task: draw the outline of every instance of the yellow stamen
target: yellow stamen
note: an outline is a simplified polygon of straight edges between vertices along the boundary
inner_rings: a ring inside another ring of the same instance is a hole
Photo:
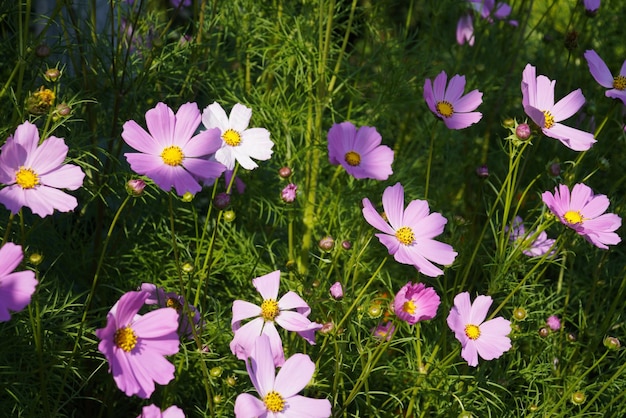
[[[232,129],[229,129],[222,134],[222,138],[227,145],[232,146],[238,146],[241,142],[241,135],[236,131]]]
[[[29,189],[33,188],[39,184],[38,176],[31,168],[27,168],[23,167],[20,167],[15,176],[16,182],[18,185],[24,189]]]
[[[407,300],[403,305],[402,310],[407,313],[412,315],[415,313],[416,307],[416,306],[412,300]]]
[[[267,321],[273,321],[279,313],[279,309],[278,304],[274,299],[267,299],[262,302],[261,309],[261,316]]]
[[[345,154],[345,161],[351,166],[357,166],[360,164],[361,160],[361,155],[354,151],[349,151],[349,152]]]
[[[172,297],[171,297],[167,299],[166,303],[166,307],[169,307],[174,309],[179,312],[181,311],[182,306],[180,302],[176,299]]]
[[[447,118],[451,117],[454,113],[454,109],[453,105],[449,102],[445,101],[441,101],[436,104],[436,109],[440,115]]]
[[[278,392],[274,391],[270,391],[264,398],[263,401],[268,411],[273,412],[282,412],[285,406],[285,402],[282,396]]]
[[[114,336],[114,341],[116,346],[127,352],[129,352],[136,346],[137,342],[137,336],[134,332],[133,329],[128,326],[117,330]]]
[[[475,340],[479,338],[481,334],[480,329],[478,326],[472,324],[468,324],[465,328],[465,332],[466,336],[472,340]]]
[[[405,245],[409,245],[413,243],[415,238],[413,231],[408,227],[401,227],[396,231],[395,235],[396,237],[400,242],[401,243]]]
[[[170,166],[176,166],[181,165],[184,159],[184,155],[180,147],[173,145],[175,146],[169,146],[164,149],[160,155],[164,163]]]
[[[626,88],[626,76],[619,75],[615,77],[614,76],[613,87],[614,88],[618,90],[625,90]]]
[[[543,111],[545,117],[544,122],[544,127],[547,129],[552,128],[550,127],[554,126],[555,122],[553,115],[548,111]]]
[[[55,99],[55,94],[52,90],[45,88],[42,86],[38,92],[37,90],[34,94],[35,97],[39,100],[41,105],[50,106],[52,105]]]
[[[563,216],[563,217],[568,224],[575,225],[579,224],[583,222],[583,217],[580,212],[571,210],[566,212]]]

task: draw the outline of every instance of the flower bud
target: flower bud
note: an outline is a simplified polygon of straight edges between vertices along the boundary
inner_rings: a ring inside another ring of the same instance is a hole
[[[343,291],[342,286],[340,282],[336,282],[329,288],[330,293],[334,299],[339,299],[343,298]]]
[[[143,192],[146,185],[145,181],[141,179],[130,179],[132,180],[128,180],[126,187],[127,191],[134,196],[138,196],[142,195]]]
[[[51,52],[51,51],[49,46],[45,44],[39,44],[35,49],[35,54],[40,58],[45,58],[49,56]]]
[[[226,209],[230,204],[231,199],[230,195],[224,192],[221,192],[216,195],[213,200],[213,203],[216,208],[220,210]]]
[[[575,404],[576,405],[580,405],[584,403],[586,399],[586,396],[584,392],[580,391],[577,391],[571,394],[571,402]]]
[[[71,108],[65,103],[61,103],[56,106],[55,111],[56,114],[61,117],[65,117],[69,116],[71,112]]]
[[[236,385],[237,381],[237,377],[233,375],[226,377],[225,381],[227,385],[233,387]]]
[[[295,201],[297,194],[297,192],[298,186],[293,183],[289,183],[281,192],[281,198],[283,201],[287,203],[291,203]]]
[[[527,316],[527,312],[524,308],[520,307],[518,307],[513,311],[513,315],[515,319],[519,321],[524,320]]]
[[[56,82],[62,74],[58,68],[48,68],[44,74],[44,77],[47,81],[52,82]]]
[[[489,175],[489,171],[487,165],[482,165],[477,168],[476,169],[476,173],[478,177],[482,179],[486,179]]]
[[[188,262],[185,262],[181,267],[182,271],[188,274],[193,272],[195,268],[194,269],[194,265]]]
[[[369,307],[367,312],[369,317],[372,318],[378,318],[382,315],[383,311],[381,304],[382,303],[376,302],[372,302]]]
[[[530,137],[532,132],[530,127],[527,123],[523,123],[518,125],[515,129],[515,133],[518,138],[523,141],[528,140]]]
[[[544,338],[548,336],[549,334],[549,329],[545,327],[542,327],[538,332],[540,337]]]
[[[546,319],[546,324],[552,331],[556,331],[560,329],[561,327],[561,323],[559,318],[555,315],[552,315]]]
[[[285,179],[289,178],[292,174],[292,170],[290,167],[284,166],[279,169],[279,175],[280,177]]]
[[[621,344],[618,338],[607,336],[604,340],[603,342],[605,347],[610,350],[618,350],[621,346]]]
[[[323,324],[321,329],[318,331],[323,334],[327,334],[331,332],[334,328],[334,326],[333,322],[330,322],[330,321]]]
[[[222,375],[223,371],[223,370],[221,367],[217,366],[210,369],[209,373],[211,377],[219,377]]]
[[[577,341],[577,337],[575,333],[568,333],[566,337],[569,342],[575,342]]]
[[[36,266],[40,264],[43,260],[43,255],[39,253],[32,253],[29,257],[29,259],[28,260],[31,265]]]
[[[188,203],[192,201],[195,195],[190,192],[185,192],[185,193],[182,197],[182,201]]]
[[[342,248],[345,250],[350,250],[352,245],[350,241],[346,240],[343,240],[341,244]]]
[[[334,245],[334,239],[330,236],[326,236],[319,241],[318,245],[321,250],[326,251],[330,251],[333,249]]]
[[[561,172],[561,167],[559,162],[555,162],[551,163],[548,169],[550,175],[554,177],[556,177],[560,176]]]
[[[223,212],[224,221],[228,222],[231,222],[235,220],[236,216],[235,212],[231,210],[230,210]]]

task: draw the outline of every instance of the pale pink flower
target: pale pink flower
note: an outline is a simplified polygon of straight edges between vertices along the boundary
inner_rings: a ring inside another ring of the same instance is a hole
[[[136,418],[185,418],[185,415],[182,409],[174,405],[162,411],[157,405],[151,404],[142,408],[142,413]]]
[[[463,95],[466,82],[465,77],[458,74],[451,78],[447,88],[447,74],[443,71],[435,78],[434,83],[429,79],[426,79],[424,86],[424,98],[430,110],[438,117],[443,120],[446,126],[450,129],[462,129],[478,122],[482,117],[482,113],[473,111],[482,103],[482,92],[475,90],[470,91],[467,95]]]

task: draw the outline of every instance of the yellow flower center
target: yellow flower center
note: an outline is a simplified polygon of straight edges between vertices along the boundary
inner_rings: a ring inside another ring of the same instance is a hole
[[[615,89],[620,90],[625,90],[626,88],[626,77],[621,75],[617,75],[619,76],[614,77],[613,86]]]
[[[41,87],[39,91],[35,92],[34,95],[40,102],[42,104],[47,106],[51,106],[55,99],[55,94],[52,90],[42,87]]]
[[[173,145],[175,146],[170,146],[165,148],[160,155],[164,163],[170,166],[176,166],[180,165],[183,161],[184,155],[180,147]]]
[[[345,154],[345,161],[351,166],[357,166],[360,164],[361,160],[361,155],[354,151],[349,151],[349,152]]]
[[[273,299],[267,299],[262,302],[261,309],[261,316],[267,321],[273,321],[275,317],[279,314],[279,310],[278,303]]]
[[[550,127],[554,126],[555,121],[553,116],[552,115],[549,111],[543,111],[545,118],[544,123],[544,127],[547,129],[552,128]]]
[[[466,336],[472,340],[475,340],[479,338],[481,334],[480,329],[478,326],[472,324],[468,324],[465,328],[465,332]]]
[[[566,212],[563,216],[563,217],[568,224],[575,225],[582,223],[583,219],[583,218],[580,212],[571,210]]]
[[[436,108],[439,114],[447,118],[451,117],[452,116],[454,112],[454,108],[452,104],[446,101],[441,101],[436,104]]]
[[[401,227],[396,231],[395,235],[396,237],[400,242],[401,243],[405,245],[409,245],[413,243],[414,239],[415,239],[413,231],[408,227]]]
[[[238,146],[241,142],[241,135],[236,131],[232,129],[229,129],[222,134],[222,138],[227,145],[231,146]]]
[[[270,391],[263,400],[266,407],[268,411],[273,412],[280,412],[284,410],[285,402],[283,398],[278,392],[274,391]]]
[[[176,299],[172,297],[171,297],[167,299],[166,303],[166,307],[169,307],[174,309],[179,312],[181,311],[182,306],[180,302]]]
[[[412,315],[415,313],[416,307],[416,306],[412,300],[407,300],[403,305],[402,310],[407,313]]]
[[[114,341],[116,346],[129,353],[136,345],[137,341],[137,337],[132,328],[128,326],[117,330],[114,336]]]
[[[27,168],[23,167],[20,167],[15,176],[16,182],[18,185],[24,189],[29,189],[33,188],[39,184],[39,180],[37,175],[31,168]]]

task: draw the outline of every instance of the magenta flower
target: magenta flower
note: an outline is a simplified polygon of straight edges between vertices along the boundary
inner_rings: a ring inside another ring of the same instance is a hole
[[[215,155],[216,160],[225,165],[228,170],[233,170],[237,161],[244,169],[251,170],[259,166],[251,159],[267,160],[271,157],[274,144],[270,139],[270,132],[264,128],[248,128],[252,113],[251,109],[239,103],[234,105],[229,117],[219,103],[215,102],[204,109],[202,116],[203,125],[208,129],[218,128],[221,141],[221,145]]]
[[[438,308],[440,303],[440,298],[433,288],[426,288],[423,283],[415,284],[408,282],[398,292],[395,297],[393,303],[394,312],[397,317],[411,325],[424,320],[429,320],[435,317]]]
[[[284,202],[289,203],[290,203],[294,202],[297,196],[298,185],[294,184],[295,183],[290,183],[286,186],[285,186],[281,192],[281,198]]]
[[[109,363],[109,369],[119,389],[129,396],[136,395],[145,399],[149,398],[155,389],[155,382],[164,385],[170,382],[174,377],[174,366],[163,356],[175,354],[179,351],[178,322],[178,314],[174,309],[163,308],[152,311],[144,315],[138,315],[139,310],[149,296],[148,292],[130,292],[124,294],[108,313],[106,326],[95,331],[96,336],[101,340],[98,346],[99,351],[104,354]]]
[[[343,298],[344,295],[342,286],[340,282],[335,282],[330,288],[329,290],[331,295],[334,299],[339,299]]]
[[[44,140],[39,144],[39,133],[36,126],[27,121],[17,127],[14,135],[9,137],[0,149],[0,182],[6,185],[0,192],[0,202],[15,215],[22,207],[29,207],[33,213],[43,217],[50,215],[56,210],[63,212],[67,212],[75,209],[78,203],[76,198],[58,189],[76,190],[83,185],[84,173],[78,166],[70,164],[63,164],[68,152],[68,148],[63,139],[52,136]]]
[[[356,179],[362,179],[367,178],[379,180],[386,180],[393,172],[391,167],[394,157],[393,151],[387,146],[381,145],[382,137],[374,127],[363,126],[358,129],[350,122],[344,122],[332,126],[328,132],[328,146],[329,160],[331,164],[343,166],[346,171]]]
[[[391,321],[385,322],[383,321],[378,324],[372,331],[375,338],[382,340],[384,339],[388,341],[391,339],[395,331],[395,326]]]
[[[554,194],[547,191],[542,194],[542,199],[552,213],[558,217],[561,223],[571,228],[588,241],[599,248],[608,249],[607,245],[616,245],[622,240],[615,232],[621,225],[621,219],[618,215],[611,213],[604,213],[610,204],[609,199],[604,195],[594,195],[592,189],[584,184],[580,183],[573,186],[572,191],[565,185],[560,185],[555,188]]]
[[[523,72],[523,77],[521,85],[523,100],[524,111],[541,129],[544,135],[557,139],[569,148],[575,151],[584,151],[589,149],[596,141],[591,133],[586,132],[563,125],[559,122],[569,118],[577,112],[586,101],[580,89],[575,90],[555,104],[554,99],[554,90],[556,82],[551,80],[544,75],[536,76],[536,68],[528,63]]]
[[[592,13],[596,12],[599,8],[601,3],[601,0],[583,0],[583,2],[584,6],[587,11]]]
[[[244,360],[251,355],[256,337],[263,334],[268,336],[271,346],[275,365],[280,367],[284,362],[284,353],[281,339],[275,327],[275,323],[287,330],[296,332],[311,344],[315,345],[315,331],[321,328],[322,324],[312,322],[307,318],[311,311],[309,306],[302,298],[292,291],[287,292],[278,301],[278,295],[280,279],[280,271],[275,271],[266,275],[253,279],[253,285],[264,299],[261,306],[245,301],[239,300],[234,300],[232,310],[233,316],[231,325],[234,337],[230,344],[231,351],[240,359]],[[242,326],[240,322],[250,318],[255,318]]]
[[[185,415],[182,409],[174,405],[162,411],[157,405],[151,404],[142,408],[142,413],[136,418],[185,418]]]
[[[535,231],[526,232],[522,217],[516,216],[513,223],[509,237],[509,240],[522,248],[522,253],[530,257],[536,257],[541,256],[551,251],[555,242],[555,239],[549,239],[545,231],[540,232],[531,242],[529,239],[535,235]]]
[[[315,365],[307,355],[298,353],[290,357],[284,364],[276,375],[270,339],[263,335],[255,338],[254,348],[246,365],[250,379],[261,399],[259,399],[247,393],[239,394],[236,399],[234,410],[236,418],[262,417],[267,418],[326,418],[331,416],[331,403],[326,399],[315,399],[298,395],[309,383],[315,371]]]
[[[147,111],[145,117],[149,134],[134,121],[127,121],[123,126],[122,139],[140,153],[124,153],[133,171],[139,174],[148,176],[162,189],[168,193],[173,186],[178,195],[182,196],[187,192],[194,194],[202,189],[199,180],[210,185],[225,169],[223,165],[210,159],[211,155],[218,150],[221,145],[219,129],[211,129],[193,135],[200,123],[200,113],[196,103],[187,103],[181,106],[176,114],[164,103],[158,103],[154,108]]]
[[[494,0],[468,0],[469,3],[473,10],[475,10],[480,17],[486,20],[490,23],[493,23],[493,19],[504,20],[511,12],[511,6],[505,3],[500,2],[496,5]],[[457,29],[456,33],[457,41],[462,46],[466,40],[471,47],[474,43],[474,36],[473,19],[471,14],[468,14],[461,17],[457,24]],[[508,23],[517,27],[517,21],[512,20]]]
[[[552,315],[547,318],[546,323],[546,324],[552,331],[556,331],[560,329],[561,327],[561,322],[557,315]]]
[[[23,258],[22,247],[10,242],[8,242],[0,248],[0,322],[4,322],[11,319],[10,311],[18,312],[24,309],[30,302],[36,286],[38,283],[35,277],[35,273],[29,270],[14,272],[15,268],[19,265]]]
[[[189,338],[193,338],[193,331],[187,313],[182,309],[186,302],[183,296],[181,296],[174,292],[167,292],[162,288],[150,283],[142,283],[140,290],[143,291],[148,292],[149,296],[144,303],[148,305],[156,305],[163,308],[167,307],[175,309],[179,316],[179,324],[178,331],[179,335]],[[200,323],[200,314],[196,308],[187,302],[188,311],[191,313],[193,325],[196,326]]]
[[[446,89],[447,77],[445,71],[442,71],[435,79],[433,84],[430,79],[426,79],[424,86],[424,98],[429,108],[437,117],[441,118],[449,129],[462,129],[478,122],[482,117],[482,113],[478,112],[473,112],[482,102],[482,93],[475,89],[464,96],[463,94],[466,82],[464,76],[456,75],[451,79],[449,84]]]
[[[507,335],[511,332],[510,321],[500,317],[485,321],[489,309],[493,299],[489,296],[478,295],[472,305],[468,291],[455,295],[454,304],[447,319],[447,323],[462,347],[461,356],[467,361],[469,366],[477,367],[479,356],[485,360],[491,360],[499,357],[511,348],[511,342]]]
[[[447,220],[440,213],[429,213],[428,201],[422,200],[412,200],[404,210],[404,191],[401,183],[386,188],[382,197],[385,219],[375,210],[369,199],[364,197],[362,213],[368,223],[383,233],[375,234],[381,242],[398,263],[414,265],[419,272],[431,277],[435,277],[444,274],[442,270],[433,264],[433,262],[444,265],[451,265],[457,254],[449,244],[442,243],[433,239],[442,233]]]
[[[602,86],[609,89],[605,92],[605,96],[611,98],[621,100],[626,106],[626,59],[621,67],[619,75],[613,77],[607,65],[594,50],[587,50],[584,55],[590,70],[591,74],[596,81]]]

